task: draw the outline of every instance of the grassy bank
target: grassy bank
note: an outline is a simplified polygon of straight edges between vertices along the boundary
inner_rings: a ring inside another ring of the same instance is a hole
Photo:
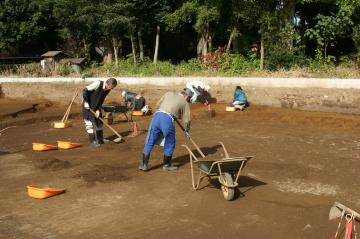
[[[87,77],[106,76],[188,76],[225,76],[234,77],[238,76],[259,77],[291,77],[344,78],[360,78],[360,69],[355,62],[348,61],[339,63],[311,60],[302,63],[284,67],[280,65],[271,70],[265,64],[266,70],[259,70],[259,59],[249,59],[239,55],[235,56],[229,55],[225,57],[212,58],[199,60],[200,59],[192,59],[186,62],[182,62],[175,64],[165,61],[160,61],[154,65],[148,58],[143,62],[133,64],[131,58],[119,61],[118,64],[113,63],[109,64],[95,63],[88,63],[86,67],[80,72],[75,72],[68,66],[61,66],[58,71],[42,71],[39,63],[24,64],[18,65],[0,65],[0,75],[4,77],[9,76],[39,77],[54,76],[72,76],[76,77],[83,76]]]

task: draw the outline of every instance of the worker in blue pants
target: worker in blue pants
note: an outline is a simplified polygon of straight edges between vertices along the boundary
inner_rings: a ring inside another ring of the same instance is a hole
[[[153,148],[155,144],[159,141],[160,138],[164,140],[164,155],[169,156],[173,154],[175,147],[175,129],[172,116],[167,113],[159,111],[157,112],[156,112],[153,119],[151,123],[151,128],[147,138],[147,142],[144,148],[144,152],[145,154],[149,154]]]
[[[175,134],[174,117],[178,118],[182,118],[185,130],[185,136],[190,137],[189,133],[190,127],[190,108],[189,104],[193,93],[191,90],[186,88],[180,93],[168,92],[161,98],[157,104],[157,110],[150,125],[143,152],[143,158],[141,163],[139,169],[143,171],[148,171],[149,169],[148,163],[152,149],[157,144],[164,146],[164,151],[163,170],[169,171],[176,170],[178,167],[173,166],[171,162],[172,157],[175,147],[176,140],[175,139]]]

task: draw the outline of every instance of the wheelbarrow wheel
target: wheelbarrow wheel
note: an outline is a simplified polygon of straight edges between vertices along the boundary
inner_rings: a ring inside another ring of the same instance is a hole
[[[226,199],[224,200],[230,201],[234,199],[234,188],[227,187],[223,185],[222,184],[221,188],[223,195],[223,197]],[[224,173],[223,178],[222,176],[223,182],[227,185],[234,185],[234,183],[232,177],[229,173]]]

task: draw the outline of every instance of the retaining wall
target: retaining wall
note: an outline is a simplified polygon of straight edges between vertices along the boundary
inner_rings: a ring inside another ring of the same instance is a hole
[[[253,104],[308,110],[348,113],[360,114],[360,79],[329,79],[307,78],[258,78],[218,77],[116,77],[120,83],[109,95],[107,102],[121,102],[120,92],[125,89],[142,93],[150,103],[153,103],[161,97],[161,95],[167,91],[180,91],[188,81],[199,80],[203,81],[211,86],[211,95],[215,98],[217,102],[231,102],[233,92],[236,85],[241,85],[247,93],[250,101]],[[30,100],[43,99],[59,102],[67,103],[71,97],[76,87],[82,88],[90,82],[96,80],[105,78],[0,78],[0,96],[7,98],[26,98]],[[81,97],[78,97],[77,102],[80,103]]]

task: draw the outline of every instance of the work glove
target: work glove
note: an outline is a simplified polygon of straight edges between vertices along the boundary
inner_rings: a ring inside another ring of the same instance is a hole
[[[188,139],[192,138],[191,137],[189,132],[187,131],[183,132],[185,133],[185,137]]]
[[[96,110],[95,115],[96,118],[99,118],[100,114],[100,110]]]
[[[88,103],[86,102],[84,102],[84,108],[88,110],[89,110],[90,107]]]

